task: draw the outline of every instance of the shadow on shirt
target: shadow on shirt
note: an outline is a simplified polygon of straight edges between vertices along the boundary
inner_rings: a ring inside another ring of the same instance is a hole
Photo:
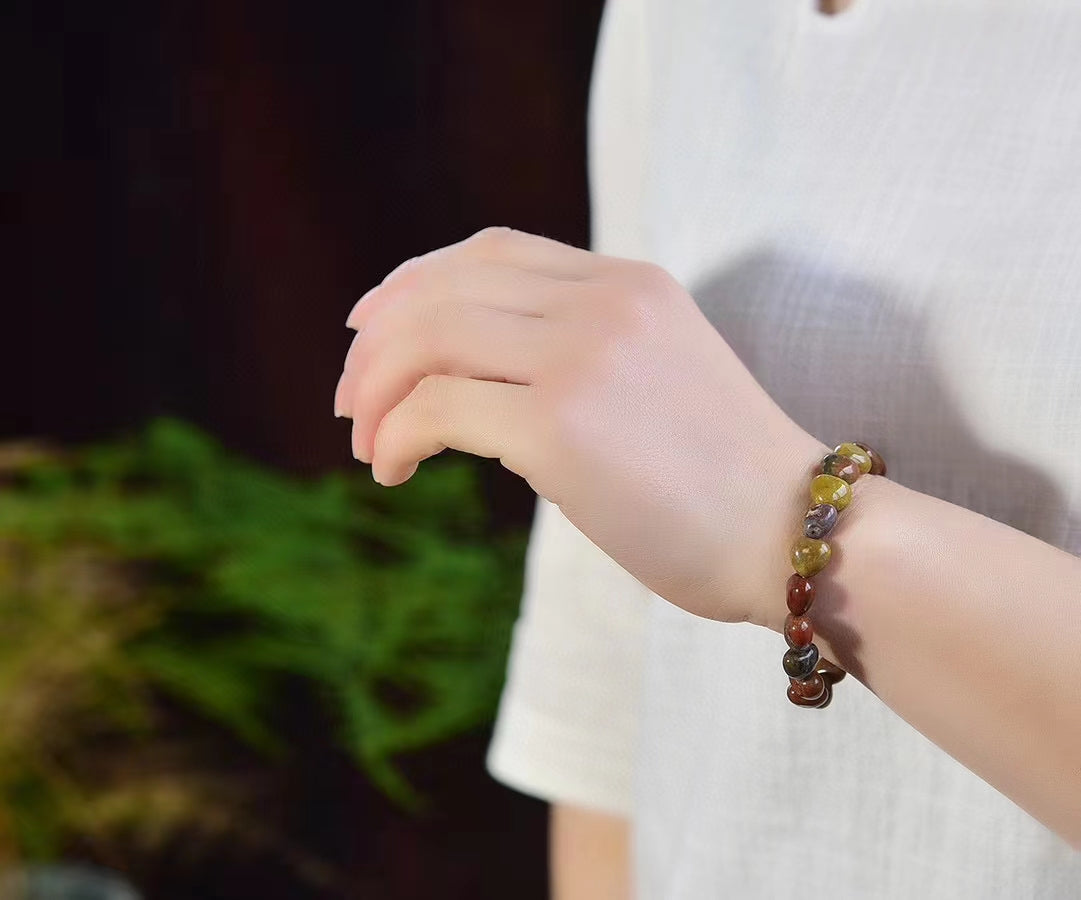
[[[743,257],[689,287],[699,306],[770,395],[800,426],[829,445],[852,439],[871,444],[884,455],[890,479],[995,519],[1077,555],[1081,553],[1081,520],[1047,474],[1027,460],[989,445],[955,389],[958,377],[942,366],[953,342],[962,336],[930,333],[925,310],[948,299],[924,294],[915,299],[896,286],[852,276],[820,262],[766,248]],[[1025,418],[1032,402],[1056,403],[1053,384],[988,398],[996,415],[1012,429],[1030,430]],[[855,638],[834,620],[837,638],[856,649]],[[828,586],[835,610],[847,600],[838,586]],[[1054,439],[1054,435],[1033,435],[1033,441]],[[995,354],[996,346],[988,344],[980,353]],[[979,391],[980,385],[964,385],[966,392]],[[829,609],[819,611],[828,621]]]

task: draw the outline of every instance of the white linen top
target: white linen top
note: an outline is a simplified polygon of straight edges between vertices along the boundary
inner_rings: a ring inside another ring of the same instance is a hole
[[[1081,554],[1081,4],[1076,0],[859,0],[841,16],[823,17],[809,0],[611,0],[603,18],[590,100],[589,155],[595,250],[659,262],[683,283],[761,383],[795,421],[826,444],[862,439],[883,452],[892,479],[1010,524],[1074,554]],[[850,676],[826,711],[797,710],[783,697],[782,637],[765,629],[695,618],[654,595],[592,544],[549,502],[539,499],[527,563],[524,596],[488,766],[494,778],[537,797],[618,812],[633,822],[634,880],[639,900],[788,897],[815,893],[844,898],[1081,898],[1081,854],[915,730]]]

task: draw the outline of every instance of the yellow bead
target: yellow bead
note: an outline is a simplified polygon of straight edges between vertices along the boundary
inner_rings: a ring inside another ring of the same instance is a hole
[[[791,555],[792,566],[799,575],[808,578],[820,572],[829,561],[831,554],[831,548],[825,541],[813,539],[801,536],[793,544]]]
[[[848,505],[852,497],[852,488],[847,482],[837,476],[825,474],[818,474],[811,479],[810,486],[810,496],[813,504],[826,503],[835,506],[839,512]]]
[[[834,449],[834,453],[852,458],[857,464],[862,474],[868,474],[872,466],[872,461],[870,456],[859,444],[848,442],[839,445]]]

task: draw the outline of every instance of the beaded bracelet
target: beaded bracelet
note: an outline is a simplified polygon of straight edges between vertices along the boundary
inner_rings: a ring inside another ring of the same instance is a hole
[[[815,600],[815,583],[810,579],[824,568],[831,558],[831,547],[824,539],[833,529],[841,511],[849,504],[853,493],[851,485],[863,474],[885,475],[886,467],[882,457],[867,445],[855,442],[847,442],[839,445],[823,458],[810,483],[811,506],[804,516],[802,534],[794,543],[791,552],[791,560],[795,573],[788,579],[786,597],[789,611],[784,624],[784,637],[790,649],[784,654],[783,667],[790,681],[787,691],[788,699],[797,706],[824,709],[832,700],[833,685],[845,676],[845,671],[830,661],[820,657],[818,647],[812,642],[813,628],[807,613]]]

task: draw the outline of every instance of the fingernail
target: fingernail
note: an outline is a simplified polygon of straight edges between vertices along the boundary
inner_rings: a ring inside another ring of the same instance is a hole
[[[357,301],[347,317],[346,323],[346,327],[356,329],[356,317],[362,304],[369,298],[376,288],[370,289]]]

